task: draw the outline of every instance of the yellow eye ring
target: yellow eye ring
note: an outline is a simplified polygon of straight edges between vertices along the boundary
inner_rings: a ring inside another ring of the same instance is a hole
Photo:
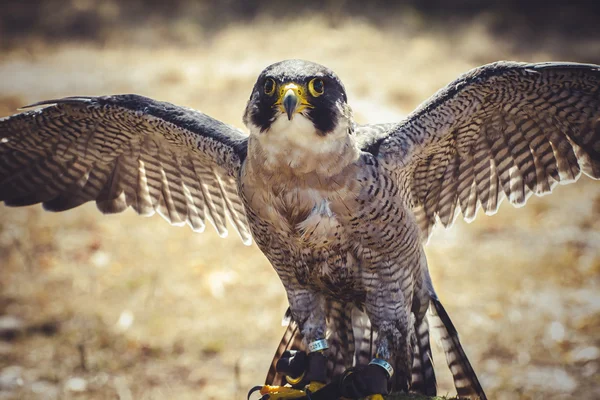
[[[264,86],[264,93],[267,95],[272,95],[274,94],[276,85],[274,80],[271,78],[269,78],[265,81]]]
[[[318,78],[315,78],[310,81],[308,86],[310,93],[313,97],[317,97],[321,96],[324,92],[324,84],[323,80]]]

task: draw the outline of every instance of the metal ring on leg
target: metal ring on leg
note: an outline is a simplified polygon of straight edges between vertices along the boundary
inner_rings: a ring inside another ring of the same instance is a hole
[[[326,339],[322,339],[310,343],[308,346],[309,353],[326,350],[329,347]]]
[[[394,372],[393,366],[383,359],[375,358],[368,364],[371,365],[376,365],[382,368],[387,372],[388,376],[388,378],[392,376]]]

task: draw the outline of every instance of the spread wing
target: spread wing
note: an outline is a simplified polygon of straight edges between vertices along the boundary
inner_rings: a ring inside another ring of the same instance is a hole
[[[227,216],[246,244],[250,243],[251,239],[242,202],[238,194],[236,182],[241,164],[245,157],[247,138],[240,131],[193,110],[135,95],[119,95],[102,97],[75,97],[46,101],[31,105],[47,107],[0,119],[0,200],[9,206],[21,206],[42,203],[45,209],[52,211],[65,211],[89,201],[96,201],[97,207],[104,213],[119,213],[131,206],[138,214],[149,216],[157,212],[173,225],[188,224],[194,231],[204,231],[206,219],[212,222],[221,237],[227,234],[226,220]]]
[[[600,179],[600,66],[569,63],[547,63],[529,64],[509,62],[499,62],[472,70],[445,87],[399,124],[365,126],[357,129],[363,149],[376,153],[384,166],[396,174],[409,206],[413,209],[424,236],[428,237],[437,219],[446,227],[450,225],[461,210],[465,220],[472,220],[481,206],[487,215],[495,213],[504,197],[516,206],[522,206],[532,194],[540,196],[551,192],[557,183],[565,184],[577,180],[582,173],[594,179]]]

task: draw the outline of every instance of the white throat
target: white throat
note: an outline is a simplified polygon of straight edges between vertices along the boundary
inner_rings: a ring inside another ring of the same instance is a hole
[[[326,134],[322,134],[316,130],[311,120],[301,114],[297,114],[289,121],[286,114],[280,114],[265,133],[251,123],[248,127],[251,135],[249,143],[249,154],[251,163],[260,163],[262,168],[273,171],[289,170],[293,175],[300,175],[315,172],[322,176],[332,176],[337,174],[349,164],[357,160],[359,152],[349,131],[349,119],[341,118],[335,130]]]

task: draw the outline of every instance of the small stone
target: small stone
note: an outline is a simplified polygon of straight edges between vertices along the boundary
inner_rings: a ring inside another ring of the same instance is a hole
[[[132,325],[134,321],[134,315],[131,311],[127,310],[124,310],[120,315],[116,325],[119,330],[124,331],[130,328]]]
[[[47,381],[37,381],[31,384],[30,388],[33,393],[43,395],[43,399],[48,400],[53,399],[57,399],[59,395],[59,390],[57,386]]]
[[[87,390],[87,382],[85,379],[78,377],[74,377],[69,379],[68,379],[65,384],[65,388],[67,391],[76,392],[83,392]]]
[[[23,386],[23,377],[22,379],[23,368],[19,366],[10,366],[5,368],[0,371],[0,390],[12,390],[17,388]]]
[[[593,346],[589,346],[585,347],[579,347],[570,352],[571,357],[574,362],[585,362],[600,359],[600,348]]]
[[[111,260],[111,258],[109,254],[105,252],[101,251],[97,251],[91,256],[90,261],[95,267],[100,268],[104,268],[108,266]]]

